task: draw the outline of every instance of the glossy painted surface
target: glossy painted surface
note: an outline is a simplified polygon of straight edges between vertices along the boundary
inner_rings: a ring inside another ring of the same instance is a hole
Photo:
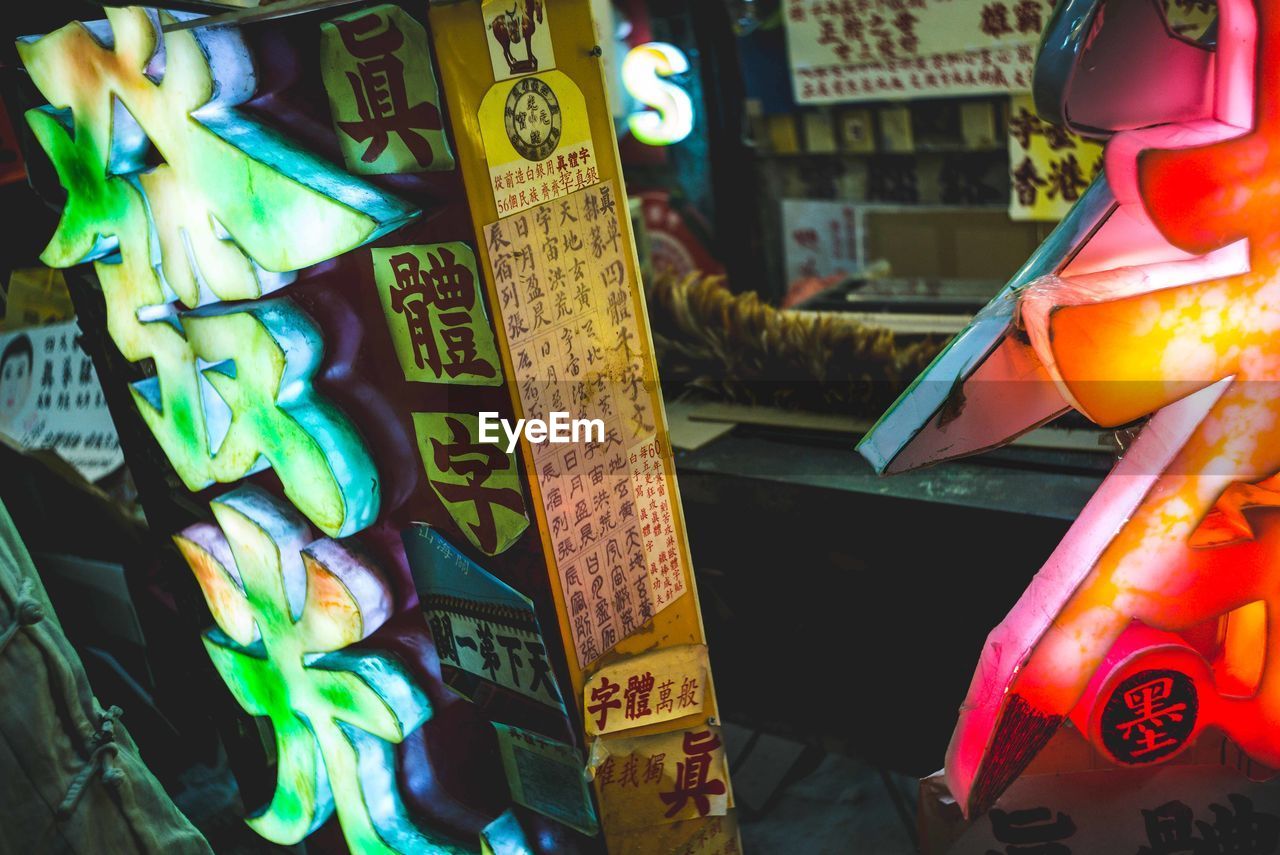
[[[107,301],[109,332],[129,361],[152,360],[156,376],[134,386],[134,402],[185,484],[192,490],[239,479],[268,461],[278,467],[294,453],[298,461],[280,472],[291,497],[328,534],[347,535],[371,523],[379,510],[376,478],[362,442],[345,418],[304,388],[319,358],[320,345],[304,316],[290,310],[212,313],[196,308],[224,301],[255,299],[290,282],[294,271],[348,251],[412,219],[415,209],[336,169],[240,114],[235,107],[254,93],[256,81],[248,50],[232,28],[211,28],[170,33],[161,40],[159,28],[169,14],[133,8],[106,10],[107,21],[70,25],[46,36],[19,41],[19,55],[50,106],[28,111],[27,121],[51,160],[68,195],[59,226],[41,260],[58,268],[93,260]],[[343,462],[325,463],[322,451],[341,448]],[[227,341],[245,335],[232,355]],[[250,377],[247,362],[267,369]],[[302,346],[294,353],[281,345],[286,340]]]
[[[377,630],[393,611],[391,592],[381,570],[334,540],[313,540],[308,524],[284,505],[255,487],[240,487],[211,505],[218,525],[199,523],[174,538],[193,570],[219,627],[204,636],[206,650],[239,704],[252,714],[270,719],[278,761],[276,789],[271,804],[248,822],[260,835],[280,844],[298,843],[336,812],[352,852],[458,852],[469,851],[414,823],[400,797],[392,746],[432,716],[432,705],[398,659],[366,648],[345,649]]]

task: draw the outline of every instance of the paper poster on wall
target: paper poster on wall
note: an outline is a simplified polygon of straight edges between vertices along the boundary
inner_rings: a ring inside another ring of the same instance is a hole
[[[1068,213],[1103,167],[1103,145],[1078,136],[1057,125],[1042,120],[1037,116],[1032,96],[1015,94],[1010,101],[1009,136],[1008,140],[1011,195],[1009,209],[1010,219],[1028,221],[1058,221]]]
[[[76,343],[79,332],[76,320],[0,333],[0,433],[24,450],[51,449],[89,480],[94,481],[119,467],[124,461],[117,434],[93,365]]]
[[[1053,5],[1047,0],[921,0],[908,6],[891,0],[785,0],[784,16],[795,97],[800,103],[826,103],[1028,90],[1035,46]]]
[[[686,591],[686,570],[676,541],[669,454],[656,439],[657,391],[645,368],[634,296],[640,292],[628,273],[615,183],[605,183],[486,226],[485,235],[503,330],[510,347],[524,418],[546,418],[550,412],[569,411],[576,417],[602,421],[603,441],[531,445],[538,480],[579,664],[585,666],[643,627],[656,614]]]
[[[454,169],[454,160],[443,126],[439,91],[424,26],[398,6],[382,5],[339,17],[321,25],[322,74],[339,142],[348,170],[358,174],[382,174]]]
[[[541,630],[531,601],[483,569],[447,542],[439,531],[425,524],[415,524],[403,532],[402,538],[422,610],[427,620],[441,665],[460,673],[445,672],[446,684],[474,702],[481,693],[479,682],[500,686],[563,712],[564,706],[552,672]]]
[[[599,789],[602,818],[607,827],[640,828],[725,814],[733,804],[727,776],[726,756],[721,731],[716,727],[704,727],[631,738],[600,737],[592,743],[590,769]]]
[[[781,217],[786,281],[790,284],[803,279],[822,278],[839,273],[851,274],[862,268],[858,213],[855,206],[844,202],[825,200],[783,199]]]
[[[585,102],[578,86],[565,74],[554,70],[497,84],[488,90],[479,108],[479,121],[494,199],[499,217],[505,217],[598,183],[600,179]]]
[[[480,441],[477,415],[465,413],[414,413],[413,418],[419,451],[431,488],[472,545],[488,555],[496,555],[508,549],[528,526],[529,522],[515,458],[498,445]]]
[[[485,309],[473,251],[463,242],[372,249],[371,254],[379,295],[398,359],[406,380],[490,386],[502,384],[501,364]]]
[[[589,836],[594,836],[598,831],[598,824],[584,773],[584,761],[578,749],[522,729],[494,723],[502,759],[513,800],[528,808],[572,827]]]
[[[584,687],[583,705],[587,734],[594,736],[681,718],[702,713],[705,707],[709,668],[706,645],[683,645],[656,650],[612,663],[591,675]]]
[[[555,62],[548,9],[544,0],[484,0],[482,7],[487,43],[495,81],[554,68]]]

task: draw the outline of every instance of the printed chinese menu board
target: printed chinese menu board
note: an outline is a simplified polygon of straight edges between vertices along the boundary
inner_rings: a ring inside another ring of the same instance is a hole
[[[19,105],[51,177],[39,190],[63,209],[42,261],[67,271],[86,339],[152,528],[169,545],[166,585],[199,594],[174,598],[202,644],[198,660],[174,661],[193,693],[225,699],[218,725],[239,776],[252,830],[278,844],[340,837],[353,852],[735,851],[737,843],[728,775],[613,136],[586,0],[528,0],[507,7],[473,0],[427,11],[419,4],[360,5],[278,17],[255,9],[256,24],[146,8],[106,9],[103,21],[60,23],[20,41],[17,50],[42,99]]]

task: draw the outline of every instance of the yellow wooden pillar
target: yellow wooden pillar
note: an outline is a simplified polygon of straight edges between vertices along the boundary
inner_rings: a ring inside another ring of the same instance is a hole
[[[521,445],[571,677],[603,829],[610,852],[738,852],[733,802],[700,611],[675,476],[617,147],[589,0],[466,0],[432,7],[430,22],[444,96],[475,229],[478,253],[506,376],[519,416],[546,418],[555,409],[603,421],[608,433],[603,443]]]

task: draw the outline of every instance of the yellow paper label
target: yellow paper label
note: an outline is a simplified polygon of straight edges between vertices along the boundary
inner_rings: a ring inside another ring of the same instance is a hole
[[[1010,219],[1027,221],[1056,221],[1065,216],[1103,167],[1103,148],[1100,144],[1081,138],[1056,125],[1043,121],[1037,116],[1031,96],[1012,96],[1010,103],[1009,144],[1011,179]]]
[[[703,713],[708,681],[708,661],[706,645],[684,645],[661,649],[613,663],[595,672],[584,687],[583,708],[586,712],[585,724],[588,735],[600,735]]]
[[[444,132],[440,98],[424,26],[398,6],[382,5],[334,19],[321,26],[322,73],[338,138],[348,169],[356,174],[380,174],[448,170],[454,169],[454,159]]]
[[[499,554],[511,546],[529,524],[514,455],[505,453],[498,445],[479,441],[478,419],[475,414],[457,413],[414,413],[413,418],[419,449],[431,487],[455,522],[474,546],[489,555]]]
[[[497,84],[488,90],[479,108],[479,118],[492,191],[499,217],[505,217],[598,183],[600,178],[583,96],[576,84],[562,72],[550,71]]]
[[[373,248],[372,260],[381,303],[401,367],[406,380],[474,385],[499,385],[504,381],[491,327],[486,317],[474,253],[465,243],[454,242],[428,245]]]
[[[719,727],[706,726],[699,728],[632,738],[600,737],[592,745],[591,769],[601,801],[602,820],[607,828],[633,829],[713,816],[724,816],[732,804],[723,741]]]

